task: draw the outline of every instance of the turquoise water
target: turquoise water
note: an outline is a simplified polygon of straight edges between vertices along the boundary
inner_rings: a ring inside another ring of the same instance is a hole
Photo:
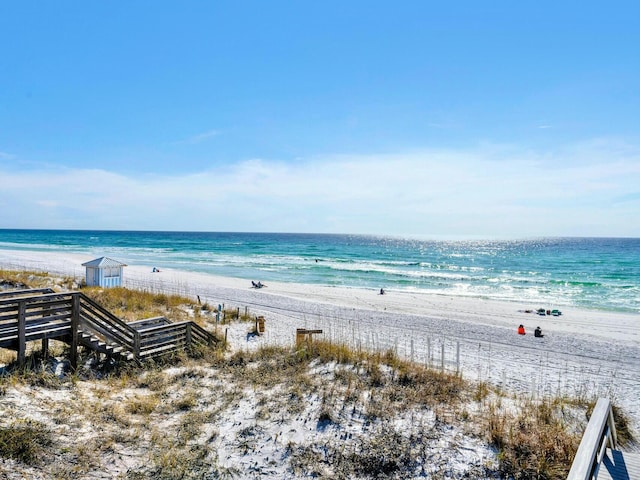
[[[159,232],[15,230],[0,230],[0,249],[80,253],[97,257],[105,255],[132,265],[177,269],[235,277],[264,282],[274,281],[394,290],[417,290],[449,295],[491,298],[529,303],[531,307],[560,307],[569,305],[597,309],[640,313],[640,239],[604,238],[548,238],[506,241],[441,241],[386,237],[346,235],[249,233]]]

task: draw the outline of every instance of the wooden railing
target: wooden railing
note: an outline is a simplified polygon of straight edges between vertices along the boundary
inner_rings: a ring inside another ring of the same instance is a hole
[[[605,398],[600,398],[597,402],[578,449],[570,470],[567,480],[591,480],[597,478],[599,469],[606,453],[607,446],[613,450],[618,449],[617,437],[612,408],[610,401]]]
[[[79,296],[80,304],[80,328],[96,335],[107,343],[118,345],[135,354],[135,330],[125,322],[120,319],[91,299],[80,293],[75,293]]]
[[[71,362],[75,369],[79,342],[90,348],[98,349],[98,343],[102,351],[123,354],[139,360],[150,358],[195,345],[211,345],[216,341],[214,336],[191,321],[173,323],[163,317],[159,317],[126,323],[80,292],[56,293],[49,289],[9,291],[0,293],[0,347],[16,349],[18,353],[18,362],[22,363],[25,358],[27,342],[42,339],[44,349],[46,340],[55,338],[71,344]]]
[[[18,361],[23,360],[26,350],[26,342],[42,339],[61,337],[70,335],[72,331],[69,319],[72,314],[72,306],[69,295],[56,294],[47,289],[39,289],[35,295],[26,296],[26,291],[17,291],[17,298],[9,298],[8,292],[2,292],[0,299],[0,347],[12,348],[18,351]]]
[[[15,299],[21,296],[33,296],[37,294],[44,293],[54,293],[53,289],[47,288],[43,288],[39,289],[30,289],[14,290],[4,291],[0,292],[0,300],[9,298],[10,299]]]

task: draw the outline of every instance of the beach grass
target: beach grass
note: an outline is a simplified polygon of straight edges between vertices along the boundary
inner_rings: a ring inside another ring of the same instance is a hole
[[[85,287],[81,291],[86,295],[123,320],[130,321],[157,316],[165,316],[175,321],[193,319],[193,312],[200,309],[194,310],[194,303],[192,299],[179,295],[149,292],[134,290],[122,287],[109,288],[91,287]]]
[[[33,420],[17,419],[11,421],[6,425],[0,425],[0,457],[7,459],[13,459],[29,465],[33,465],[42,461],[48,448],[53,444],[53,435],[50,429],[43,423]]]

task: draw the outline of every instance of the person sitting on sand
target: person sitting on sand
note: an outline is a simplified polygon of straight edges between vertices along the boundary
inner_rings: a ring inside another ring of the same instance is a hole
[[[523,325],[519,325],[519,326],[517,331],[519,335],[525,335],[525,329]]]
[[[385,292],[383,288],[381,288],[380,291],[380,295],[384,295]]]
[[[534,336],[538,338],[540,338],[544,337],[544,336],[540,327],[538,325],[534,331]]]

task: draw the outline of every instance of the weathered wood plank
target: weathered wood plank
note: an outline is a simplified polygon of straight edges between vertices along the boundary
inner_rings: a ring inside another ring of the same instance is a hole
[[[27,296],[21,297],[17,299],[0,299],[0,306],[5,305],[11,304],[16,302],[16,300],[21,300],[26,299],[29,303],[33,303],[50,299],[60,299],[69,298],[73,295],[70,293],[57,293],[52,293],[42,294],[31,296]]]
[[[594,408],[589,422],[586,428],[572,464],[567,480],[589,480],[593,476],[593,472],[597,469],[599,460],[597,456],[604,442],[610,442],[612,447],[617,448],[616,442],[615,425],[610,423],[612,421],[611,404],[609,400],[605,398],[599,398]]]
[[[18,323],[18,364],[23,365],[26,359],[26,332],[25,309],[25,302],[21,301],[19,304]]]
[[[0,292],[0,299],[13,298],[27,295],[31,296],[36,294],[47,293],[54,293],[53,289],[47,288],[41,288],[39,289],[25,289],[9,290]]]
[[[623,452],[619,450],[615,450],[607,449],[606,453],[598,471],[597,480],[634,480],[640,478],[640,454],[634,453]]]
[[[34,341],[39,340],[43,338],[56,339],[60,339],[69,336],[71,333],[71,325],[67,324],[65,325],[61,325],[57,327],[39,331],[38,332],[28,333],[26,337],[26,341]]]
[[[146,319],[137,320],[132,322],[128,322],[127,325],[137,330],[142,329],[153,326],[161,325],[165,325],[173,323],[164,316],[160,316],[158,317],[154,317]]]
[[[78,346],[78,337],[80,318],[80,298],[79,294],[75,294],[73,298],[73,309],[71,317],[71,355],[70,362],[72,370],[77,370]]]
[[[96,309],[93,305],[82,302],[82,323],[90,327],[100,327],[104,332],[108,332],[107,335],[112,335],[123,341],[130,343],[132,342],[133,334],[133,329],[116,317],[102,309]]]

